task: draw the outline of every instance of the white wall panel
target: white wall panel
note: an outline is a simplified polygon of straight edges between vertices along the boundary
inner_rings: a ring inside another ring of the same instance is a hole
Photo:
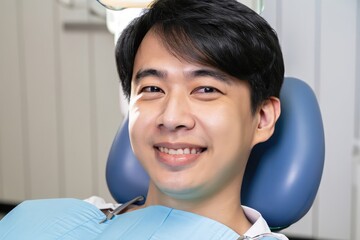
[[[315,62],[316,58],[315,54],[317,53],[316,48],[316,43],[317,39],[316,28],[317,24],[316,19],[316,2],[312,0],[306,0],[302,1],[294,0],[290,0],[286,1],[282,1],[282,13],[281,26],[282,32],[281,41],[284,58],[286,65],[286,69],[285,76],[295,76],[305,81],[314,88],[315,76],[316,68]]]
[[[90,56],[90,41],[87,32],[73,31],[62,28],[59,35],[61,78],[62,106],[63,138],[63,157],[62,162],[64,170],[63,183],[66,196],[71,196],[81,198],[88,196],[92,193],[92,186],[93,182],[92,175],[92,169],[93,165],[91,153],[92,154],[91,114],[90,93],[90,70],[89,66]],[[62,24],[62,19],[66,19],[67,14],[71,14],[70,10],[64,8],[60,8],[60,24]]]
[[[281,41],[281,1],[279,0],[270,0],[269,2],[264,4],[264,9],[262,13],[261,14],[262,17],[266,19],[266,20],[275,30],[276,31],[280,41]]]
[[[54,49],[53,1],[32,0],[34,1],[23,0],[19,10],[22,16],[21,29],[23,32],[21,43],[23,46],[23,57],[24,65],[23,74],[26,90],[27,126],[29,147],[26,158],[28,162],[29,179],[25,179],[30,182],[29,190],[32,198],[51,197],[59,196],[58,150],[57,145],[58,138],[56,112],[56,83]]]
[[[352,209],[352,239],[360,239],[360,179],[360,66],[360,43],[359,45],[360,39],[360,4],[357,0],[357,18],[356,22],[357,26],[356,35],[356,44],[357,42],[356,51],[356,88],[355,93],[356,97],[355,104],[356,109],[355,110],[356,117],[355,118],[355,129],[356,145],[356,149],[354,158],[355,170],[355,180],[353,183],[353,202],[352,207],[355,209]]]
[[[319,217],[319,235],[328,239],[350,239],[351,227],[351,209],[352,155],[354,134],[355,84],[355,54],[356,44],[355,40],[356,28],[356,0],[340,1],[322,1],[321,24],[321,43],[320,74],[321,78],[320,93],[321,106],[322,106],[326,137],[326,161],[322,186],[320,190]]]
[[[0,28],[1,32],[0,57],[0,189],[0,201],[11,202],[19,202],[27,198],[70,197],[84,198],[95,194],[102,195],[111,201],[105,181],[105,168],[107,155],[116,131],[122,120],[118,106],[118,79],[115,67],[113,37],[106,30],[105,21],[97,17],[91,17],[86,9],[71,9],[58,5],[57,1],[24,0],[6,1],[0,11]],[[86,25],[87,21],[98,24],[93,29],[92,24]],[[74,22],[76,27],[70,28]]]
[[[23,87],[22,80],[23,74],[20,62],[21,50],[22,49],[19,43],[19,33],[18,29],[19,19],[18,3],[15,1],[4,1],[0,10],[0,31],[1,35],[0,42],[0,197],[1,201],[5,201],[16,202],[27,197],[25,179],[25,169],[24,146],[23,125],[25,116],[23,111]]]

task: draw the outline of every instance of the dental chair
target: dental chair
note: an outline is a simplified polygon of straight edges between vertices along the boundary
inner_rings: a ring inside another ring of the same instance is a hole
[[[313,203],[320,184],[323,168],[325,147],[323,126],[319,107],[315,95],[309,86],[301,80],[294,78],[285,78],[280,96],[281,102],[281,115],[277,123],[274,134],[267,142],[256,145],[253,150],[249,159],[244,178],[242,189],[242,204],[258,210],[263,216],[273,231],[280,230],[289,226],[301,219],[308,211]],[[109,189],[114,199],[120,203],[125,203],[138,196],[146,196],[149,178],[131,150],[128,132],[128,120],[126,119],[117,133],[109,154],[106,170],[106,178]]]

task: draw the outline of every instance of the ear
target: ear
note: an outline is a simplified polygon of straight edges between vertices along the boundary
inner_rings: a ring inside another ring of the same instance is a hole
[[[263,142],[269,139],[272,135],[275,129],[275,125],[280,115],[281,111],[281,106],[279,98],[274,97],[270,97],[270,98],[264,101],[258,109],[256,113],[257,124],[257,128],[255,130],[255,135],[253,141],[253,146],[257,144],[258,143]]]

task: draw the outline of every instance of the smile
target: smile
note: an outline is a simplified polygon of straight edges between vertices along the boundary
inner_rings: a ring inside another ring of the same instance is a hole
[[[208,149],[203,147],[197,146],[192,146],[185,144],[176,144],[179,146],[175,146],[175,144],[160,144],[153,147],[156,151],[157,160],[169,169],[177,171],[185,169],[192,166],[199,160],[202,153]]]
[[[165,153],[171,155],[178,155],[199,154],[201,153],[206,149],[202,148],[183,148],[175,149],[163,147],[157,147],[157,148],[160,152]]]

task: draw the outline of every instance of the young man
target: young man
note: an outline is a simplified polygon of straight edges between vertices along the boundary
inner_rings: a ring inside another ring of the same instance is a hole
[[[116,57],[121,83],[125,94],[129,99],[129,130],[131,143],[135,154],[150,176],[149,191],[144,205],[127,209],[124,213],[101,225],[92,225],[82,229],[97,229],[95,235],[86,235],[76,227],[79,232],[74,239],[110,239],[257,239],[257,235],[269,236],[273,239],[286,239],[283,235],[271,233],[262,217],[254,210],[241,206],[241,185],[248,158],[253,146],[270,138],[280,113],[279,94],[283,79],[284,71],[282,55],[276,34],[266,21],[250,9],[234,0],[219,1],[215,0],[157,0],[142,16],[135,20],[124,30],[117,44]],[[97,219],[103,217],[99,212],[94,213]],[[82,208],[90,208],[78,202]],[[45,211],[40,207],[43,216]],[[86,214],[92,210],[84,210]]]
[[[150,184],[145,206],[162,205],[195,213],[219,221],[242,235],[253,225],[246,216],[240,202],[240,194],[243,175],[251,149],[257,143],[265,141],[272,135],[276,121],[280,114],[279,92],[283,80],[284,70],[282,55],[276,35],[271,27],[256,13],[235,1],[226,1],[164,0],[155,2],[147,13],[136,20],[125,29],[117,45],[116,56],[121,82],[125,93],[129,98],[129,124],[130,138],[134,152],[150,176]]]

